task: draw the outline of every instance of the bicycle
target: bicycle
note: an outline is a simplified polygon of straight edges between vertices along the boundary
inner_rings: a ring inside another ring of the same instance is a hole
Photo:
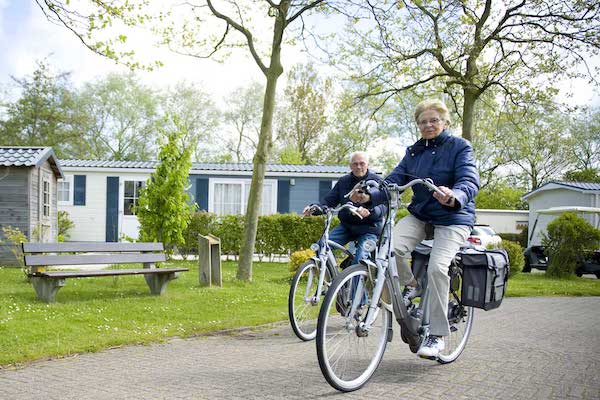
[[[416,179],[402,186],[382,183],[379,188],[388,194],[389,211],[378,246],[374,241],[365,243],[365,251],[375,251],[374,261],[364,260],[346,269],[335,278],[325,297],[318,317],[316,343],[319,366],[327,382],[336,389],[345,392],[356,390],[368,382],[382,359],[387,345],[393,338],[392,314],[399,324],[401,337],[413,353],[417,352],[422,341],[427,337],[429,319],[426,299],[429,294],[427,287],[427,274],[414,273],[424,291],[419,304],[406,306],[403,299],[393,248],[393,219],[399,203],[399,194],[411,186],[422,184],[433,190],[439,190],[430,179]],[[473,324],[473,309],[461,304],[461,288],[462,270],[459,262],[455,259],[449,269],[450,285],[448,316],[450,327],[450,336],[446,338],[446,346],[436,360],[442,364],[454,362],[465,348]],[[347,292],[348,282],[358,281],[355,290]],[[342,297],[343,307],[333,305],[340,302]]]
[[[353,258],[354,254],[343,246],[329,240],[329,231],[334,214],[346,208],[360,217],[355,206],[349,203],[334,208],[311,205],[313,209],[325,215],[324,231],[320,239],[310,247],[316,254],[299,267],[292,280],[288,298],[288,314],[291,326],[297,337],[304,341],[313,340],[316,336],[316,322],[322,297],[325,295],[333,279],[337,275],[339,270],[337,261],[333,251],[337,249],[343,252],[344,256]]]

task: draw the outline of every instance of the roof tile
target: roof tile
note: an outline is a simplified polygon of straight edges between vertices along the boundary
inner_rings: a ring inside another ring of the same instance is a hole
[[[110,168],[152,169],[156,167],[158,161],[120,161],[98,160],[75,160],[61,159],[60,162],[63,167],[85,167]],[[305,173],[336,173],[343,174],[349,171],[348,166],[332,165],[302,165],[280,164],[267,164],[267,172],[274,172]],[[249,163],[198,163],[196,162],[192,164],[192,170],[209,171],[241,171],[253,171],[253,164]]]

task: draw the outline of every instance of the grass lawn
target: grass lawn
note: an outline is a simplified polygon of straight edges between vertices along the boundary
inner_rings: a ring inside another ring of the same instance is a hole
[[[180,273],[179,279],[170,281],[163,296],[152,296],[143,277],[134,275],[114,277],[67,279],[64,287],[60,289],[53,304],[46,304],[37,299],[34,289],[27,281],[19,268],[0,268],[0,365],[18,363],[41,358],[61,356],[127,344],[141,344],[160,341],[173,336],[185,337],[238,327],[259,325],[287,319],[287,299],[289,287],[288,264],[270,263],[253,263],[253,283],[244,283],[235,279],[237,264],[232,262],[223,262],[223,288],[199,287],[197,262],[177,261],[166,265],[188,267],[190,271]]]
[[[46,304],[38,300],[32,287],[19,269],[9,268],[0,269],[0,364],[5,366],[50,357],[58,357],[128,344],[143,344],[161,341],[173,336],[187,337],[226,329],[259,325],[287,320],[287,298],[289,287],[288,264],[270,263],[253,263],[253,283],[242,283],[235,279],[237,263],[223,262],[223,288],[199,287],[197,262],[176,261],[167,265],[188,267],[191,271],[181,273],[179,279],[170,282],[164,295],[159,297],[151,296],[144,279],[140,276],[67,279],[66,284],[58,293],[54,304]],[[600,280],[584,278],[561,280],[548,279],[542,274],[520,274],[510,278],[507,296],[600,296]]]

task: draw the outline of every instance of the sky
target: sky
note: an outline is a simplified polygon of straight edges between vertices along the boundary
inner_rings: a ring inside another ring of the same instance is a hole
[[[128,72],[127,68],[92,52],[83,46],[77,37],[62,26],[58,26],[47,20],[43,13],[33,0],[0,0],[0,77],[0,82],[5,84],[10,80],[10,76],[23,77],[31,74],[36,66],[35,61],[47,58],[49,64],[59,71],[71,72],[71,80],[77,85],[104,75],[110,72]],[[137,71],[137,75],[145,82],[154,86],[165,86],[174,84],[182,79],[199,83],[210,93],[226,94],[252,80],[264,81],[264,76],[254,61],[250,57],[248,51],[244,49],[231,57],[224,63],[178,55],[167,50],[159,50],[151,46],[145,46],[145,54],[159,55],[159,59],[164,62],[165,66],[152,72]],[[295,60],[302,56],[297,52],[291,52]],[[146,39],[145,44],[152,43]]]
[[[71,81],[77,86],[111,72],[128,72],[127,68],[94,53],[84,47],[77,37],[62,26],[58,26],[48,21],[34,0],[0,0],[0,89],[10,87],[10,75],[20,78],[31,75],[36,66],[35,61],[45,59],[57,71],[71,72]],[[226,95],[253,80],[264,82],[264,77],[247,50],[242,49],[222,63],[178,55],[167,50],[158,50],[150,45],[153,41],[143,38],[132,38],[134,43],[146,45],[139,53],[156,56],[166,65],[152,72],[137,71],[137,75],[146,83],[155,87],[166,87],[184,79],[198,84],[207,92],[215,95],[214,100],[222,104]],[[562,96],[573,105],[595,104],[600,106],[600,97],[597,91],[590,90],[590,85],[584,80],[564,82],[562,86]],[[307,57],[300,49],[287,46],[283,51],[286,71],[293,64],[306,61]],[[285,73],[278,84],[278,89],[282,90],[285,85]],[[594,65],[600,66],[597,57]],[[381,146],[390,147],[387,142]]]

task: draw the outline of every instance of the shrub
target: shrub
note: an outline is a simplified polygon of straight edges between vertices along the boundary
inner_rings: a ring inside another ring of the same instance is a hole
[[[255,249],[257,253],[269,256],[276,254],[282,254],[286,252],[284,239],[282,240],[289,229],[286,225],[286,221],[290,219],[290,216],[285,214],[276,214],[272,215],[259,216]]]
[[[7,242],[11,247],[11,251],[14,256],[18,266],[21,266],[22,271],[27,275],[27,270],[24,264],[24,259],[21,244],[28,241],[27,237],[23,233],[19,228],[14,228],[10,225],[6,227],[2,227],[3,234],[6,240],[0,239],[0,243]]]
[[[547,275],[555,277],[567,277],[575,273],[578,258],[587,251],[593,250],[597,247],[600,240],[600,230],[595,228],[582,218],[573,213],[565,213],[547,225],[547,233],[543,235],[542,245],[546,247],[547,253],[549,257],[549,265],[547,271]]]
[[[198,235],[206,235],[214,231],[217,219],[216,215],[205,211],[201,211],[193,213],[189,223],[183,234],[184,238],[184,243],[178,246],[178,249],[181,255],[186,259],[190,255],[198,253]]]
[[[240,251],[242,241],[244,222],[244,216],[240,215],[226,215],[222,216],[219,216],[214,231],[214,235],[219,237],[221,241],[221,250],[223,254],[234,255],[236,258]]]
[[[516,274],[522,271],[524,265],[524,261],[523,248],[519,243],[507,240],[503,240],[500,247],[506,250],[509,258],[510,270],[510,275]]]
[[[70,238],[69,232],[75,225],[73,221],[69,217],[69,213],[66,211],[58,211],[58,242],[62,242],[66,239]]]
[[[290,255],[289,268],[290,274],[293,276],[301,265],[315,255],[315,251],[308,249],[300,250],[294,252]]]

